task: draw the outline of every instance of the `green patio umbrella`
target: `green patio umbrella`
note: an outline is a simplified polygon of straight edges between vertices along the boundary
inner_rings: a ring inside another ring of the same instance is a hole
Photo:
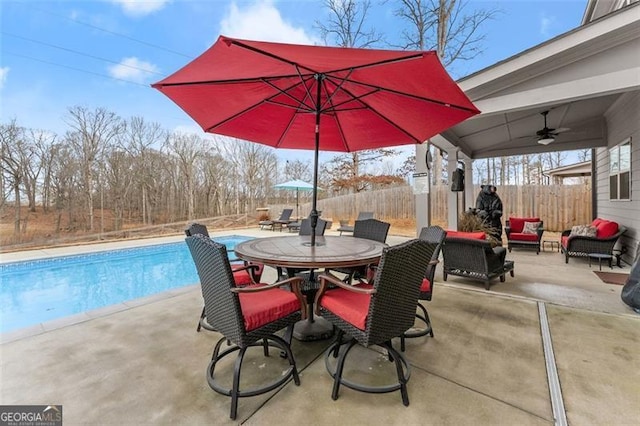
[[[274,188],[292,190],[296,190],[296,217],[299,217],[299,191],[314,191],[314,185],[301,180],[292,180],[287,182],[279,184],[274,185]],[[318,190],[322,190],[320,187]]]

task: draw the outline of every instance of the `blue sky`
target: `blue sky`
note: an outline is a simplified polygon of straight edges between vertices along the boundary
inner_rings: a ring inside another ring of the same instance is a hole
[[[70,106],[104,107],[124,117],[141,116],[150,121],[160,122],[166,129],[199,132],[199,128],[178,107],[149,85],[172,73],[208,48],[220,34],[242,38],[309,44],[321,42],[314,23],[326,13],[317,0],[263,0],[247,1],[199,0],[164,0],[10,1],[0,0],[0,122],[5,123],[14,118],[22,126],[53,131],[62,135],[66,128],[64,119]],[[504,1],[470,0],[468,7],[499,7],[503,11],[483,28],[486,38],[484,54],[453,69],[455,79],[476,71],[579,26],[587,0],[512,0]],[[374,11],[370,23],[391,42],[398,39],[403,24],[393,16],[394,0],[383,2],[372,0]]]

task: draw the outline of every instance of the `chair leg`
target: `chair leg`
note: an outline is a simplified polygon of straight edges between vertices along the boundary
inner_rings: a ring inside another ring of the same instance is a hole
[[[336,370],[334,378],[334,383],[332,393],[332,399],[337,401],[338,397],[339,389],[342,378],[342,375],[347,354],[357,343],[357,342],[354,338],[348,345],[345,350],[340,356],[337,362]],[[341,345],[337,345],[338,349]]]
[[[198,323],[196,331],[199,332],[200,332],[202,326],[202,322],[206,315],[205,311],[205,307],[203,305],[203,308],[200,317],[198,321]]]
[[[403,403],[403,405],[408,406],[409,404],[409,399],[407,387],[407,382],[405,374],[403,368],[400,355],[393,347],[390,342],[386,342],[382,345],[386,348],[390,358],[394,358],[398,380],[400,385],[400,389]]]
[[[342,340],[344,333],[341,329],[338,328],[338,331],[336,337],[336,345],[333,352],[333,357],[336,358],[338,357],[340,347],[342,344]]]
[[[300,381],[297,369],[295,362],[291,349],[290,344],[284,339],[279,338],[278,336],[272,335],[270,338],[282,345],[286,354],[286,358],[287,358],[292,368],[292,375],[295,383],[298,387],[300,385]],[[293,325],[291,325],[291,335],[293,332]],[[286,332],[289,333],[289,326]],[[288,337],[291,339],[291,336]]]
[[[243,359],[246,352],[247,347],[243,347],[245,348],[241,348],[235,362],[234,369],[233,385],[231,393],[231,404],[230,419],[235,420],[237,416],[237,407],[239,395],[239,387],[241,368]]]

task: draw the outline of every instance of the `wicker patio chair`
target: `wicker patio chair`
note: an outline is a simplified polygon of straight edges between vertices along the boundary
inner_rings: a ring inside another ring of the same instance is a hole
[[[264,265],[246,262],[244,262],[242,266],[234,264],[232,268],[234,280],[236,286],[244,286],[256,284],[260,281],[264,266]],[[186,236],[201,235],[206,237],[210,237],[207,227],[202,224],[194,222],[188,225],[184,232],[185,232]],[[215,331],[207,321],[206,318],[205,309],[203,306],[196,330],[198,333],[203,328],[210,331]],[[233,262],[239,259],[229,259]]]
[[[539,255],[542,238],[544,231],[544,222],[537,217],[526,218],[510,217],[505,223],[505,232],[507,239],[507,247],[509,252],[511,252],[513,248],[526,248],[535,250]],[[526,223],[529,223],[533,228],[529,232]]]
[[[422,227],[419,239],[436,245],[431,258],[426,268],[420,291],[419,300],[431,301],[433,292],[435,272],[442,245],[446,236],[446,232],[439,226],[431,226],[427,227]],[[429,315],[425,306],[420,302],[416,305],[419,311],[415,317],[426,326],[422,329],[412,328],[404,333],[401,338],[401,351],[405,352],[405,338],[414,338],[424,336],[428,334],[432,337],[434,337],[433,329]]]
[[[340,226],[337,230],[341,236],[343,232],[352,233],[354,232],[355,225],[350,225],[349,226],[348,221],[342,220],[340,220]],[[356,222],[361,220],[372,219],[374,218],[374,213],[372,212],[360,212],[357,218],[356,217]]]
[[[506,273],[509,272],[512,277],[514,276],[514,262],[506,260],[506,249],[502,247],[498,247],[492,248],[488,240],[480,239],[453,237],[447,236],[442,247],[443,259],[443,280],[447,280],[448,275],[455,275],[484,282],[486,291],[490,289],[490,281],[499,276],[501,282],[504,282]]]
[[[570,257],[589,257],[591,254],[608,255],[609,267],[612,267],[612,260],[614,256],[613,252],[617,241],[626,231],[626,227],[620,225],[616,233],[607,237],[594,237],[571,235],[571,230],[564,230],[561,234],[560,248],[565,257],[565,263],[568,263]]]
[[[375,219],[364,219],[362,220],[357,220],[354,226],[353,237],[362,238],[385,243],[390,226],[390,223],[385,222]],[[355,278],[361,278],[366,276],[369,265],[355,268],[337,268],[332,270],[345,274],[344,282],[350,283]]]
[[[333,275],[323,274],[319,276],[321,286],[316,298],[316,310],[339,329],[336,338],[325,354],[326,368],[334,380],[332,399],[337,400],[340,385],[344,385],[355,390],[372,393],[382,393],[400,390],[404,406],[409,406],[407,383],[410,376],[410,366],[403,354],[392,347],[392,339],[400,336],[413,325],[422,281],[426,266],[438,244],[415,239],[392,247],[385,248],[371,284],[355,285],[346,284]],[[367,385],[351,381],[343,376],[345,360],[350,350],[358,343],[366,347],[377,345],[384,347],[388,351],[389,359],[395,363],[397,375],[397,383],[380,386]],[[338,358],[334,370],[329,360],[332,356]],[[331,284],[339,288],[328,289]],[[345,335],[351,339],[344,341]]]
[[[277,388],[292,378],[297,386],[300,382],[294,358],[290,346],[293,325],[303,317],[305,307],[299,288],[300,278],[294,278],[273,284],[240,288],[235,285],[225,246],[201,235],[196,235],[185,238],[200,278],[208,322],[223,335],[215,346],[206,374],[209,386],[218,393],[231,397],[230,419],[236,419],[238,399],[265,393]],[[289,368],[283,373],[278,372],[277,377],[271,382],[255,388],[244,390],[240,390],[240,375],[246,350],[253,346],[263,346],[264,356],[269,356],[269,347],[275,347],[283,351],[283,357],[288,360]],[[228,355],[237,351],[238,355],[234,364],[233,383],[232,388],[226,388],[216,380],[215,369],[218,362]],[[273,333],[287,327],[284,339]],[[223,342],[230,342],[234,345],[220,352]],[[277,287],[290,284],[292,291],[283,290]]]

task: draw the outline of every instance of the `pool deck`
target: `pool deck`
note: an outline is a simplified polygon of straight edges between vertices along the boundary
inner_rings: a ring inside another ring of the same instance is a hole
[[[290,383],[266,395],[240,399],[238,421],[229,420],[229,398],[217,394],[208,387],[204,373],[218,333],[194,331],[203,302],[198,285],[137,300],[3,335],[0,347],[0,404],[63,404],[64,424],[278,424],[282,425],[319,424],[555,424],[554,415],[576,425],[636,424],[640,414],[640,317],[620,301],[620,286],[601,283],[585,259],[571,259],[568,265],[558,252],[515,250],[507,256],[515,262],[515,275],[485,291],[482,284],[453,276],[443,283],[441,269],[437,270],[433,301],[426,303],[434,325],[435,336],[408,340],[406,354],[413,368],[409,385],[410,407],[403,407],[399,393],[373,395],[342,388],[337,402],[330,399],[331,379],[326,372],[322,355],[329,342],[294,342],[293,349],[301,375],[301,387]],[[1,254],[0,262],[4,262],[179,241],[185,237],[178,236]],[[386,364],[378,351],[363,348],[352,354],[359,362],[347,366],[347,374],[361,375]],[[257,370],[244,376],[248,383],[258,378],[265,364],[259,355],[246,361]],[[230,231],[214,235],[272,236],[280,233],[253,229]],[[555,375],[547,373],[556,370],[563,410],[558,410],[551,393]],[[387,243],[394,244],[407,239],[390,235]],[[267,267],[264,281],[272,280],[276,274]],[[545,355],[545,342],[552,346],[553,356]],[[368,375],[382,381],[384,373]],[[548,323],[549,336],[542,332]],[[628,267],[613,272],[628,272]]]

